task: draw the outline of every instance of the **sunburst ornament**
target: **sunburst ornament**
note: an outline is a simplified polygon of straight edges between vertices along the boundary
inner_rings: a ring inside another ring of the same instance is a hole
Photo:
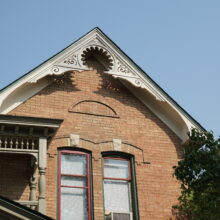
[[[85,65],[89,67],[93,67],[91,60],[95,60],[101,64],[104,68],[105,72],[106,71],[112,70],[113,64],[113,59],[111,55],[106,50],[99,46],[90,46],[83,50],[81,57],[81,61],[83,62],[83,65]]]

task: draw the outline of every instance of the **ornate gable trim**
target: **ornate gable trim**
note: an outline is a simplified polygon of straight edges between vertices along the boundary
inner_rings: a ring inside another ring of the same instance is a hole
[[[142,88],[154,95],[157,100],[161,101],[165,101],[163,96],[151,82],[146,78],[145,73],[141,73],[139,69],[128,60],[123,54],[100,30],[96,28],[90,32],[85,36],[72,45],[52,59],[49,65],[47,65],[27,80],[27,83],[35,83],[41,79],[48,75],[58,75],[62,74],[67,71],[71,70],[75,70],[79,71],[90,70],[87,66],[83,64],[82,56],[85,51],[91,48],[97,48],[104,51],[107,55],[111,57],[112,63],[113,64],[111,69],[104,73],[109,74],[116,78],[122,79],[131,83],[133,86]]]
[[[90,69],[88,68],[83,60],[83,55],[85,55],[86,51],[93,50],[98,50],[103,52],[110,59],[110,67],[104,72],[120,80],[147,106],[183,140],[187,138],[186,132],[191,130],[193,127],[204,130],[201,125],[197,122],[183,109],[164,91],[140,68],[125,54],[98,28],[96,28],[45,62],[4,89],[0,91],[0,114],[6,114],[13,109],[32,96],[45,87],[51,82],[45,77],[49,75],[60,75],[68,71],[73,70],[81,71]],[[150,101],[146,101],[147,98]]]

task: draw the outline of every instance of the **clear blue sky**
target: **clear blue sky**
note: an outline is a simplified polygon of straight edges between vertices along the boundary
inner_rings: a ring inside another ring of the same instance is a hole
[[[1,69],[0,88],[4,87],[68,45],[96,26],[100,27],[110,38],[140,66],[170,95],[187,111],[208,130],[213,130],[216,136],[220,136],[220,9],[220,0],[186,0],[182,1],[172,0],[90,0],[36,0],[2,0],[0,7],[0,59]]]

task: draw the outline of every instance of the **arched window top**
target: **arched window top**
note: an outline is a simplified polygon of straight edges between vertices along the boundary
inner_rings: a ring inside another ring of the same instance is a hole
[[[102,152],[102,156],[105,157],[112,157],[125,159],[129,159],[129,160],[135,157],[134,156],[134,155],[124,152],[118,151],[104,151],[106,152]]]
[[[75,151],[76,153],[79,152],[79,153],[82,152],[83,154],[83,152],[88,154],[92,154],[92,152],[91,151],[80,147],[75,147],[64,146],[60,147],[57,148],[59,152],[60,151],[64,152],[65,151],[69,151],[70,153]]]

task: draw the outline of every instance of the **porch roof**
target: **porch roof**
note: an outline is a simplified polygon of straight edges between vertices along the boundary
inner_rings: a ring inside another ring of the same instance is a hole
[[[0,219],[9,220],[49,220],[53,220],[53,219],[36,211],[22,205],[14,201],[8,199],[4,197],[0,196]]]
[[[21,125],[32,126],[45,127],[58,128],[63,121],[63,119],[48,118],[36,117],[22,116],[12,115],[8,115],[0,114],[0,124],[8,124]]]

